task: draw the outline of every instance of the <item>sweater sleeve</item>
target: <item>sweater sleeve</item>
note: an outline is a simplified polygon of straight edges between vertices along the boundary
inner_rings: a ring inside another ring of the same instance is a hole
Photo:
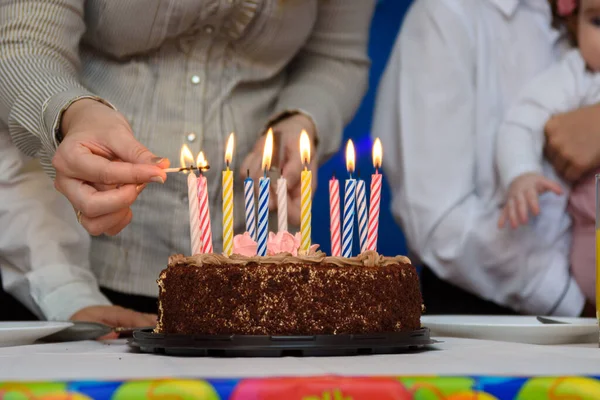
[[[339,149],[344,126],[351,120],[362,99],[367,87],[369,60],[367,54],[368,37],[371,18],[374,8],[374,0],[329,0],[319,2],[317,22],[308,41],[289,67],[288,81],[280,94],[275,110],[275,116],[290,111],[299,111],[309,116],[315,124],[319,141],[318,156],[321,162]]]
[[[62,113],[72,102],[82,98],[92,98],[102,101],[79,83],[79,42],[85,30],[84,0],[53,0],[49,1],[35,0],[4,0],[0,4],[0,119],[8,125],[14,144],[27,155],[40,157],[47,170],[51,171],[51,159],[57,147],[56,133],[59,127]]]

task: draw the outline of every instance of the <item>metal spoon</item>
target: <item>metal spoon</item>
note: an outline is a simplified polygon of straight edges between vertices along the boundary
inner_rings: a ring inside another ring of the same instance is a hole
[[[122,336],[131,335],[135,328],[113,327],[100,323],[91,322],[71,321],[74,325],[44,338],[41,340],[48,342],[64,342],[71,341],[94,340],[107,335],[110,333],[115,332]]]

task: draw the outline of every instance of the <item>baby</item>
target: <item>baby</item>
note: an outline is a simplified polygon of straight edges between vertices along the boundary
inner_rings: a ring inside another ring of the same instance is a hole
[[[507,197],[498,224],[502,228],[508,221],[513,228],[527,224],[529,214],[538,215],[544,198],[541,194],[549,191],[559,195],[568,194],[568,210],[572,220],[572,242],[570,260],[572,273],[589,302],[595,303],[595,184],[593,175],[584,178],[569,189],[560,181],[542,155],[544,144],[544,126],[551,116],[600,102],[600,0],[550,0],[556,26],[562,25],[574,47],[561,62],[545,72],[523,91],[509,111],[498,133],[496,161],[501,184],[507,189]]]

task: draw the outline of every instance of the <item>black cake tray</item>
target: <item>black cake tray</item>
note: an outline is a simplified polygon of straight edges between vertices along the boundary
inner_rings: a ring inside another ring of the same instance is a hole
[[[410,332],[371,334],[357,334],[298,336],[238,335],[168,335],[155,333],[149,328],[134,331],[133,336],[129,341],[129,345],[143,352],[176,356],[219,357],[270,357],[293,356],[334,356],[399,353],[417,350],[438,342],[431,339],[429,328],[423,328]]]

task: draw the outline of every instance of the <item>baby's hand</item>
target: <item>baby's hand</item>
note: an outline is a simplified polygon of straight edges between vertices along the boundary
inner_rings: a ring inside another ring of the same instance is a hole
[[[514,179],[509,188],[506,203],[502,210],[498,223],[499,228],[503,228],[508,221],[514,230],[521,224],[526,225],[528,222],[529,211],[534,215],[538,215],[540,211],[538,198],[539,194],[549,191],[553,192],[557,194],[562,194],[562,188],[558,183],[549,179],[538,173],[526,173]]]

